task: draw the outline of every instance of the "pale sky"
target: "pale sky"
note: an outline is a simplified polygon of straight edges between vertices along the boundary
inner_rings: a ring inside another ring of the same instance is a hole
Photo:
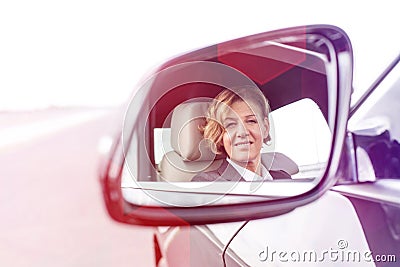
[[[395,1],[386,2],[378,1],[337,1],[324,3],[319,0],[311,1],[253,1],[243,2],[206,0],[201,2],[175,1],[95,1],[75,0],[62,2],[37,0],[39,1],[1,1],[0,9],[0,110],[20,110],[41,108],[49,106],[72,106],[76,105],[103,106],[117,105],[127,100],[141,79],[158,64],[175,55],[219,42],[248,35],[286,27],[310,24],[332,24],[340,27],[347,32],[353,44],[355,59],[355,82],[356,94],[367,88],[379,74],[400,51],[400,37],[398,33],[398,12]]]

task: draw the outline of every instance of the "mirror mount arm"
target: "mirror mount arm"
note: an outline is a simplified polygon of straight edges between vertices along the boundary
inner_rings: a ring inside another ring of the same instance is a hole
[[[337,173],[336,175],[338,178],[336,185],[351,184],[357,183],[359,179],[358,178],[358,168],[357,163],[356,146],[354,142],[354,137],[352,132],[347,132],[343,144],[343,148],[341,153],[340,160],[338,167]]]

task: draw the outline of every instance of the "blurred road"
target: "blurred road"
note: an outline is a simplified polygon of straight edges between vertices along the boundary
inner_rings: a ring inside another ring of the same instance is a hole
[[[76,110],[52,110],[33,113],[0,113],[0,266],[12,267],[17,266],[58,266],[154,266],[152,232],[151,228],[127,226],[113,222],[108,216],[102,198],[98,174],[99,156],[98,149],[99,139],[121,124],[121,118],[109,110],[80,109]]]

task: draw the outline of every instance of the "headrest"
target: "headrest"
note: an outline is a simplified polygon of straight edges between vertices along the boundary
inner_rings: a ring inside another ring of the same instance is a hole
[[[179,154],[184,161],[214,160],[216,156],[211,150],[207,142],[204,138],[200,130],[206,123],[206,114],[210,101],[203,101],[201,102],[186,102],[179,105],[174,109],[171,120],[171,145],[175,152]]]

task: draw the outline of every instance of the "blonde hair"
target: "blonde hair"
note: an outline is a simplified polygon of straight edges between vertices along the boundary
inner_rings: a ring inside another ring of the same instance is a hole
[[[258,112],[261,112],[261,118],[268,118],[270,111],[270,106],[268,101],[259,88],[252,86],[242,86],[237,88],[225,89],[217,95],[209,106],[207,114],[206,125],[201,129],[203,133],[204,138],[211,142],[211,149],[214,153],[219,154],[225,153],[224,152],[222,141],[225,130],[221,123],[228,109],[235,103],[241,101],[247,103],[251,108],[251,104],[255,105],[258,109],[254,109]],[[266,142],[272,140],[268,132],[268,136],[263,140]]]

